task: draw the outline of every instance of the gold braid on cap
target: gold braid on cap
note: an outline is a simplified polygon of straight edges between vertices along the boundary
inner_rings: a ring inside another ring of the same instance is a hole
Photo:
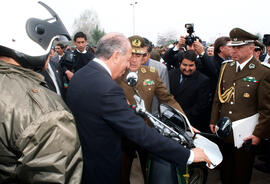
[[[224,71],[228,63],[226,63],[222,69],[221,72],[218,85],[218,96],[221,103],[224,103],[229,102],[235,91],[235,87],[233,86],[226,90],[225,90],[223,94],[221,94],[221,83],[223,76]]]

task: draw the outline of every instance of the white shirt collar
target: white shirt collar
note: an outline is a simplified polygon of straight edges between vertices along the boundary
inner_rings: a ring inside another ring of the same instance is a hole
[[[237,60],[236,64],[237,64],[236,68],[238,68],[239,65],[241,70],[245,67],[245,65],[253,58],[253,54],[250,58],[241,64],[239,64]]]
[[[99,64],[105,69],[106,69],[106,70],[110,75],[111,77],[112,75],[112,74],[110,70],[106,64],[104,63],[105,62],[97,58],[94,58],[93,61],[97,62]]]
[[[86,54],[85,53],[87,52],[85,48],[83,52],[80,52],[76,47],[76,50],[80,53]]]

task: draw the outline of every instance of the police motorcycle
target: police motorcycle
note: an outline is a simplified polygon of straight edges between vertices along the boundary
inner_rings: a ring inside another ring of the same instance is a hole
[[[159,112],[156,116],[146,111],[143,101],[135,87],[138,80],[138,76],[136,72],[131,72],[127,75],[126,80],[127,84],[135,90],[134,98],[137,104],[131,106],[137,114],[146,117],[150,120],[157,131],[164,136],[174,140],[188,149],[199,147],[203,149],[205,153],[211,161],[211,165],[203,163],[196,163],[186,166],[185,170],[180,170],[171,163],[154,155],[149,155],[147,166],[147,184],[200,184],[205,183],[207,178],[208,168],[213,169],[222,162],[223,157],[217,145],[205,137],[214,137],[223,138],[229,136],[232,128],[232,124],[230,119],[226,117],[219,120],[216,126],[216,134],[202,133],[204,132],[194,133],[194,132],[190,123],[186,116],[172,107],[166,104],[160,104],[159,108]]]

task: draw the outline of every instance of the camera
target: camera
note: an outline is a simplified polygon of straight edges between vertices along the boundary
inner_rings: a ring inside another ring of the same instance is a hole
[[[185,44],[191,46],[196,39],[193,33],[194,33],[194,24],[190,23],[192,24],[185,24],[185,28],[187,29],[187,32],[189,35],[185,37],[186,41]]]

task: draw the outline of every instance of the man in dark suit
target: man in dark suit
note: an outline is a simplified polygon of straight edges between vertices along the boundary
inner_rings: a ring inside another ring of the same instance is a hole
[[[63,88],[64,90],[63,79],[63,73],[61,68],[58,64],[51,61],[50,58],[49,56],[41,72],[42,76],[43,75],[47,85],[49,89],[53,91],[64,98],[64,93]]]
[[[65,47],[62,43],[58,43],[55,47],[55,50],[57,53],[55,56],[50,59],[50,62],[55,64],[59,64],[60,66],[60,61],[63,56],[64,56],[65,52]]]
[[[170,83],[170,90],[177,102],[180,104],[191,123],[194,127],[204,132],[209,130],[209,122],[207,116],[209,114],[210,106],[209,102],[210,82],[209,78],[196,70],[196,55],[194,51],[190,50],[183,53],[183,60],[180,61],[180,68],[170,71],[169,75]]]
[[[269,63],[270,65],[270,34],[264,34],[263,39],[263,43],[266,47],[266,49],[265,53],[261,54],[261,57],[260,55],[259,59],[261,62]]]
[[[253,57],[254,41],[259,38],[239,28],[235,28],[231,30],[230,35],[231,43],[228,45],[232,47],[232,60],[223,62],[221,70],[218,84],[212,108],[211,121],[210,127],[212,132],[215,133],[215,124],[220,117],[228,117],[232,120],[234,126],[234,121],[249,117],[258,113],[259,115],[258,123],[255,127],[253,133],[244,139],[245,141],[249,140],[253,146],[258,145],[262,139],[269,138],[270,136],[270,105],[269,107],[270,98],[269,94],[270,90],[270,74],[269,65],[265,66]],[[250,182],[254,160],[254,147],[247,150],[242,147],[238,149],[234,146],[233,136],[232,135],[225,139],[222,145],[223,161],[221,167],[221,177],[223,184],[246,184]]]
[[[176,164],[178,167],[183,168],[194,154],[193,162],[206,161],[210,162],[207,157],[201,149],[195,148],[190,151],[186,149],[172,140],[162,136],[155,130],[146,125],[143,119],[138,116],[130,109],[122,89],[113,80],[121,76],[126,68],[129,64],[129,59],[131,56],[131,46],[128,39],[121,34],[115,33],[110,33],[101,38],[97,45],[96,58],[80,70],[74,74],[70,82],[67,95],[67,101],[69,106],[75,117],[82,146],[84,162],[84,169],[82,179],[82,183],[101,184],[120,184],[121,158],[121,138],[126,137],[153,153]]]
[[[167,104],[184,113],[182,109],[173,97],[168,91],[164,84],[160,78],[157,71],[154,67],[149,67],[142,65],[146,54],[145,41],[143,38],[137,35],[133,36],[129,38],[132,48],[132,55],[130,59],[130,64],[123,75],[119,78],[116,81],[123,90],[126,97],[128,101],[132,104],[136,104],[134,97],[135,93],[134,88],[128,85],[126,81],[126,77],[129,72],[136,72],[138,75],[138,79],[137,83],[135,87],[140,97],[144,100],[144,104],[147,111],[151,112],[154,97],[157,97],[157,103],[163,103]],[[122,165],[121,184],[125,184],[129,183],[131,166],[134,159],[135,152],[138,151],[142,172],[146,182],[146,174],[147,160],[148,152],[135,143],[127,139],[123,139],[122,154]],[[149,121],[146,122],[151,126],[153,124]],[[158,111],[158,109],[155,110]]]

